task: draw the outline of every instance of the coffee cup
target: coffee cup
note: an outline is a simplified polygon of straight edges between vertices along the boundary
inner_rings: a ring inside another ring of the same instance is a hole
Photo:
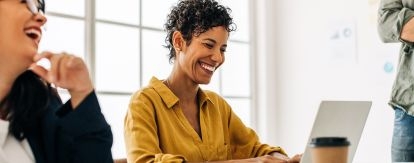
[[[311,148],[311,153],[312,163],[347,163],[348,151],[348,147],[350,144],[346,137],[315,137],[317,138],[312,138],[310,143],[308,144]]]

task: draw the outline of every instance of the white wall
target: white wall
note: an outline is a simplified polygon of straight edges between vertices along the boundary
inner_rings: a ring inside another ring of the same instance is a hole
[[[257,87],[255,92],[258,102],[257,106],[256,120],[258,124],[256,128],[263,141],[267,143],[280,145],[286,149],[289,154],[302,153],[306,145],[307,141],[317,109],[321,100],[372,100],[373,104],[359,147],[354,159],[355,163],[384,162],[390,162],[390,149],[393,120],[393,112],[387,104],[395,72],[395,68],[398,58],[398,44],[382,44],[377,36],[376,23],[376,12],[378,5],[378,0],[299,0],[291,1],[258,0],[256,6],[257,13],[253,15],[254,21],[252,25],[255,31],[252,39],[255,43],[253,60],[257,65],[255,70]],[[345,27],[350,27],[354,35],[344,41],[334,41],[330,40],[334,31]],[[394,66],[394,70],[388,74],[384,70],[384,65],[387,61]]]

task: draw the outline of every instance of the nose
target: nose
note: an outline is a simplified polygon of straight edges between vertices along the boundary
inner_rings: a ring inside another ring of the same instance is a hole
[[[212,55],[211,59],[217,63],[221,64],[222,63],[223,63],[225,58],[224,56],[224,52],[223,54],[219,48],[218,52],[216,52]]]
[[[35,21],[39,23],[40,23],[41,27],[42,26],[47,22],[47,19],[42,12],[40,12],[34,15],[34,17]]]

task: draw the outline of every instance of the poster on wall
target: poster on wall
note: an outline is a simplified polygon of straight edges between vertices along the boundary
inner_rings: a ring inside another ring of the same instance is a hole
[[[357,54],[356,31],[356,24],[354,20],[347,19],[337,19],[329,21],[327,25],[328,53],[328,58],[330,62],[337,63],[345,64],[356,63],[357,59]]]

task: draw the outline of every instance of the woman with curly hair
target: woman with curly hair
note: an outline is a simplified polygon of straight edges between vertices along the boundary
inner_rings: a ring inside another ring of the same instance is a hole
[[[102,113],[89,76],[87,68],[81,58],[63,53],[57,54],[49,52],[37,53],[38,46],[42,36],[41,28],[47,21],[43,14],[45,5],[43,0],[0,0],[0,135],[0,163],[72,163],[95,162],[104,163],[113,162],[111,153],[112,139],[111,130]],[[55,89],[51,84],[67,90],[72,98],[63,105]],[[50,61],[50,69],[46,69],[36,63],[42,59]]]
[[[245,126],[226,101],[216,93],[201,89],[198,84],[208,84],[215,71],[224,63],[229,33],[235,30],[235,25],[229,13],[231,10],[219,4],[213,0],[181,0],[171,11],[167,18],[165,29],[167,33],[166,40],[166,47],[170,50],[169,57],[170,63],[174,63],[170,76],[163,80],[153,77],[148,85],[135,93],[131,99],[125,120],[125,137],[128,159],[129,163],[144,162],[196,162],[237,160],[237,162],[299,162],[300,156],[290,159],[280,147],[274,147],[260,143],[257,135],[253,130]]]

